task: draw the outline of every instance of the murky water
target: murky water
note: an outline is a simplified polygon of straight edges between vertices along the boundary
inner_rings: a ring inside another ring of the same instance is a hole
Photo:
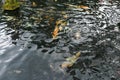
[[[8,16],[2,15],[0,12],[0,80],[119,80],[120,72],[120,8],[119,1],[116,0],[112,2],[107,1],[101,2],[97,2],[90,0],[83,5],[89,6],[90,10],[83,10],[83,9],[65,6],[64,3],[58,4],[57,5],[51,2],[48,6],[41,6],[34,8],[27,4],[21,6],[20,17]],[[66,69],[62,69],[60,66],[65,60],[65,58],[73,55],[80,50],[81,56],[74,65],[70,68]],[[56,20],[62,20],[67,23],[59,33],[56,40],[52,40],[52,33],[55,27]],[[74,5],[79,3],[81,1],[77,1]],[[72,4],[75,1],[73,0]]]

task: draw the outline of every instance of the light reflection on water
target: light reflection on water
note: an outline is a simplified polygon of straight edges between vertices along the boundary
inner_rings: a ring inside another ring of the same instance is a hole
[[[1,35],[0,33],[0,40],[1,38],[0,42],[0,46],[1,52],[0,51],[1,54],[5,52],[3,51],[7,50],[5,49],[11,46],[10,43],[11,45],[11,37],[8,35],[6,35],[6,31],[4,29],[7,25],[3,23],[1,23],[0,26],[0,31]]]

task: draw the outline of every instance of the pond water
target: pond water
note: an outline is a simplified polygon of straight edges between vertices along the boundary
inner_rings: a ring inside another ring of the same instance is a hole
[[[46,1],[46,5],[41,5],[37,7],[31,7],[31,2],[25,2],[23,6],[22,4],[20,10],[20,17],[11,16],[7,16],[4,14],[2,14],[2,10],[0,10],[0,80],[120,80],[120,23],[120,0],[108,1],[99,1],[89,0],[84,2],[77,0],[76,2],[72,1],[74,2],[69,2],[63,3],[64,1],[53,3],[55,2],[47,3]],[[79,51],[81,52],[80,58],[76,61],[72,67],[64,69],[61,68],[61,64],[65,61],[66,58],[72,56]],[[65,21],[66,24],[59,33],[56,39],[52,39],[52,33],[55,27],[56,21],[60,20]],[[79,4],[84,5],[89,7],[90,9],[86,10],[65,5],[66,4],[77,5]]]

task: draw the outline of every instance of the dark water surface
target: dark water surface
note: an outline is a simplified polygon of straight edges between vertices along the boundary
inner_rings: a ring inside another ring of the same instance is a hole
[[[20,13],[20,17],[8,16],[3,15],[0,10],[0,80],[120,80],[120,23],[120,0],[115,0],[111,2],[107,1],[103,2],[98,2],[91,0],[82,3],[81,1],[77,0],[75,4],[74,0],[73,0],[72,4],[76,5],[77,4],[83,4],[90,7],[90,10],[85,10],[77,8],[65,6],[65,3],[58,4],[59,2],[55,4],[54,2],[48,3],[44,3],[47,4],[35,8],[30,6],[29,2],[21,6]],[[70,68],[66,69],[63,69],[59,66],[64,62],[65,58],[73,55],[80,50],[81,56],[74,65]],[[52,39],[52,33],[55,27],[55,20],[62,20],[68,23],[63,28],[63,30],[59,32],[59,34],[55,40]],[[79,36],[76,35],[81,35]]]

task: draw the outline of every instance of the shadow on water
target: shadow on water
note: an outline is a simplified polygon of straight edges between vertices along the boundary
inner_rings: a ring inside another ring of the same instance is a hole
[[[20,17],[3,15],[2,16],[0,12],[0,80],[119,80],[120,72],[120,15],[120,6],[118,0],[111,1],[83,0],[79,1],[73,0],[71,2],[67,1],[59,0],[57,2],[47,0],[49,1],[38,3],[36,7],[31,6],[31,2],[27,2],[22,5],[20,11]],[[75,54],[75,53],[80,51],[81,55],[77,62],[71,67],[63,70],[60,66],[65,60],[65,58]],[[55,27],[57,21],[62,20],[67,23],[59,33],[55,40],[52,39],[52,33]],[[78,8],[66,6],[65,3],[69,4],[78,5],[86,5],[91,9],[87,10]],[[34,0],[35,3],[38,0]]]

